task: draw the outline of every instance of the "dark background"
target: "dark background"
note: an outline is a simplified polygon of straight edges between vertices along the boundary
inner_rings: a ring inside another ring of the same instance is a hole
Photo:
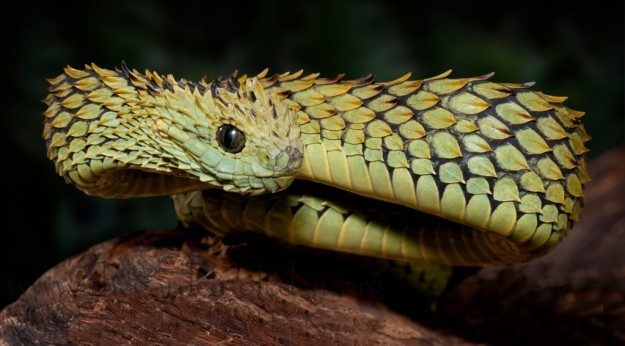
[[[55,174],[52,163],[47,160],[41,131],[47,84],[45,79],[58,75],[67,64],[77,67],[92,61],[103,67],[112,68],[124,61],[141,71],[147,68],[192,80],[207,76],[209,80],[237,69],[242,73],[255,74],[268,67],[275,72],[304,70],[330,76],[344,71],[351,80],[373,71],[382,82],[412,71],[414,79],[428,77],[452,68],[456,77],[473,76],[495,71],[494,81],[509,82],[537,81],[536,89],[555,95],[569,95],[568,107],[588,112],[584,119],[591,137],[591,158],[624,141],[624,4],[605,6],[595,1],[584,7],[571,6],[569,2],[467,2],[452,6],[442,2],[398,2],[345,1],[340,4],[321,1],[314,6],[296,6],[294,2],[263,1],[250,5],[239,2],[205,2],[195,5],[174,1],[55,2],[23,5],[2,10],[2,52],[4,63],[0,80],[2,103],[0,144],[2,149],[1,170],[5,205],[0,223],[0,308],[13,300],[40,275],[55,264],[101,241],[135,230],[175,228],[176,223],[173,207],[167,197],[137,200],[105,200],[84,195]]]

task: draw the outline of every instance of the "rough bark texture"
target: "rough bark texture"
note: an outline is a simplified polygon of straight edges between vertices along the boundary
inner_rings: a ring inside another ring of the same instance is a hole
[[[435,332],[385,307],[380,301],[381,279],[369,280],[363,267],[345,275],[340,274],[349,268],[334,265],[326,258],[313,263],[315,251],[289,255],[279,245],[257,239],[246,244],[228,245],[217,237],[207,237],[205,232],[172,231],[168,232],[142,232],[104,242],[48,271],[13,304],[6,308],[0,316],[0,333],[7,344],[63,343],[69,340],[75,343],[104,344],[136,343],[195,344],[225,342],[229,344],[347,344],[366,342],[370,344],[396,344],[421,341],[424,345],[465,344],[460,338]],[[318,267],[329,268],[329,272],[320,272]]]
[[[267,239],[220,239],[195,231],[141,232],[107,241],[50,269],[14,303],[0,312],[0,344],[57,344],[61,343],[94,344],[189,344],[212,343],[239,344],[389,344],[460,345],[485,342],[501,344],[554,343],[610,344],[625,343],[625,223],[625,147],[619,147],[590,164],[593,181],[588,185],[586,203],[580,222],[554,252],[533,262],[509,267],[487,268],[461,282],[441,298],[436,315],[427,314],[427,308],[406,285],[388,273],[382,261],[362,262],[360,258],[285,246]]]

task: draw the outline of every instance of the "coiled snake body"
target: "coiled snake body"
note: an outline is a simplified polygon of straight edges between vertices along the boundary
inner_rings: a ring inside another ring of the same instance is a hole
[[[196,83],[147,71],[144,75],[123,65],[115,70],[102,69],[93,64],[80,71],[69,67],[50,82],[43,136],[58,173],[87,194],[122,198],[153,195],[173,195],[178,217],[186,224],[201,225],[219,234],[246,231],[259,232],[299,244],[366,255],[428,263],[456,265],[488,265],[525,261],[554,247],[578,218],[586,177],[584,142],[590,138],[578,119],[584,114],[561,105],[566,97],[554,97],[530,90],[531,84],[510,84],[489,82],[490,75],[452,80],[446,73],[425,80],[411,80],[408,74],[392,82],[376,83],[372,75],[349,81],[299,72],[268,76],[266,71],[252,78],[245,76]]]

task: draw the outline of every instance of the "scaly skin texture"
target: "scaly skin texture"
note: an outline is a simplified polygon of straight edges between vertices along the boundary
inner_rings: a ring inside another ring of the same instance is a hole
[[[130,197],[173,193],[178,217],[186,224],[200,225],[219,234],[252,230],[302,245],[422,263],[458,265],[489,265],[525,261],[554,247],[577,219],[583,196],[583,184],[588,180],[583,157],[589,137],[579,119],[583,114],[560,104],[566,99],[529,90],[530,84],[491,83],[488,76],[459,79],[448,79],[449,72],[426,80],[409,80],[409,74],[388,83],[376,83],[372,75],[353,81],[290,73],[266,77],[266,71],[252,78],[245,76],[195,83],[148,71],[143,75],[124,66],[112,72],[90,64],[83,70],[68,68],[51,82],[44,132],[49,157],[65,179],[87,193],[107,197]],[[233,154],[222,149],[215,138],[218,127],[229,123],[244,133],[247,142],[242,152]],[[225,193],[221,190],[250,195],[284,191],[279,194],[253,197]]]
[[[45,101],[48,105],[44,130],[49,158],[55,160],[57,172],[86,193],[106,197],[122,198],[168,194],[201,188],[218,187],[228,191],[252,194],[276,191],[289,185],[301,164],[302,143],[292,110],[282,103],[273,103],[256,80],[250,80],[235,89],[232,85],[209,89],[190,83],[177,82],[171,77],[163,79],[156,74],[141,75],[130,71],[118,72],[101,69],[94,65],[83,71],[66,68],[65,74],[51,80],[50,95]],[[239,154],[224,153],[215,140],[217,129],[225,123],[246,130],[247,145]]]

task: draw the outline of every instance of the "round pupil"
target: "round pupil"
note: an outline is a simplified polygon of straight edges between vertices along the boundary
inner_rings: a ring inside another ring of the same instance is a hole
[[[217,132],[217,138],[220,145],[224,150],[228,152],[235,153],[239,152],[243,149],[245,142],[245,137],[243,133],[235,127],[231,125],[224,125],[219,128]]]

